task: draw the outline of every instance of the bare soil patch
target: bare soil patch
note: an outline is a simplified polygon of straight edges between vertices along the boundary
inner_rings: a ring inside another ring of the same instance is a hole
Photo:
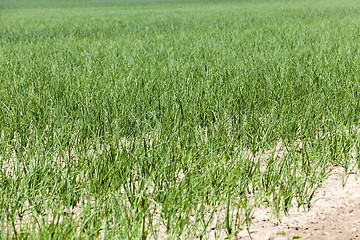
[[[326,180],[322,188],[318,190],[315,197],[317,200],[314,205],[309,211],[305,211],[301,208],[299,210],[295,207],[291,209],[288,216],[283,216],[280,221],[273,219],[270,208],[259,209],[255,212],[253,222],[250,229],[251,236],[253,240],[262,239],[274,240],[293,239],[307,239],[311,240],[332,239],[350,240],[360,239],[360,180],[355,174],[351,174],[346,183],[345,187],[342,186],[343,178],[339,175],[333,175]],[[251,239],[246,231],[242,231],[237,237],[237,239]]]

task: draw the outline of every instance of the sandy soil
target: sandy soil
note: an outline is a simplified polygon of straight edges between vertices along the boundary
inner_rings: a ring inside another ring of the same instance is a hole
[[[343,178],[338,175],[334,175],[327,179],[322,188],[318,190],[315,198],[318,199],[314,206],[308,211],[298,210],[295,208],[291,209],[288,216],[282,217],[281,222],[276,220],[271,219],[271,209],[260,209],[255,212],[253,223],[250,229],[252,239],[257,240],[265,240],[302,239],[309,239],[314,240],[329,239],[334,240],[338,239],[345,240],[360,239],[360,181],[355,174],[351,174],[346,183],[345,187],[341,186]],[[242,231],[236,239],[250,239],[246,231]]]

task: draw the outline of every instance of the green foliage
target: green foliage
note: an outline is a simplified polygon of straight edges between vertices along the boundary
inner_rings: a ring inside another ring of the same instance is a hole
[[[165,234],[171,238],[205,238],[213,225],[218,226],[212,231],[225,232],[230,239],[243,229],[249,230],[253,213],[260,204],[273,206],[275,215],[286,213],[295,201],[298,206],[311,208],[315,193],[334,167],[340,167],[348,172],[358,165],[360,107],[359,6],[353,1],[321,1],[314,6],[314,1],[89,1],[0,1],[0,212],[1,238],[78,239],[98,238],[135,239],[159,238]]]

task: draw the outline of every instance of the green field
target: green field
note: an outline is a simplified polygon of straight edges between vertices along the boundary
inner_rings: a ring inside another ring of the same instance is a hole
[[[290,207],[311,208],[317,197],[314,193],[334,170],[347,174],[359,168],[360,131],[360,4],[351,0],[269,0],[248,1],[122,0],[43,1],[39,0],[0,0],[0,239],[202,239],[223,234],[232,238],[240,231],[249,231],[253,214],[259,206],[272,207],[275,218],[286,214]]]

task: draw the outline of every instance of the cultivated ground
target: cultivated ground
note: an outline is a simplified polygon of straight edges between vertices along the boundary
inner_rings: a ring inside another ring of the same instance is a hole
[[[254,239],[303,237],[312,239],[357,238],[359,184],[353,180],[360,166],[360,6],[356,0],[226,0],[222,1],[208,0],[80,0],[0,0],[0,239],[163,239],[249,238],[249,233]],[[336,181],[335,171],[349,176],[345,190],[341,188],[341,177]]]
[[[317,240],[324,239],[344,240],[342,239],[354,240],[360,238],[360,221],[359,217],[360,211],[360,185],[359,180],[355,174],[350,176],[347,180],[345,187],[342,185],[343,177],[335,175],[326,180],[323,187],[316,192],[318,200],[314,203],[314,207],[309,211],[297,210],[295,206],[286,216],[281,217],[281,222],[271,217],[271,209],[260,209],[255,213],[251,230],[252,239],[270,239],[268,240],[294,239],[298,237],[302,239],[308,239]],[[245,232],[239,236],[239,239],[251,239]]]

